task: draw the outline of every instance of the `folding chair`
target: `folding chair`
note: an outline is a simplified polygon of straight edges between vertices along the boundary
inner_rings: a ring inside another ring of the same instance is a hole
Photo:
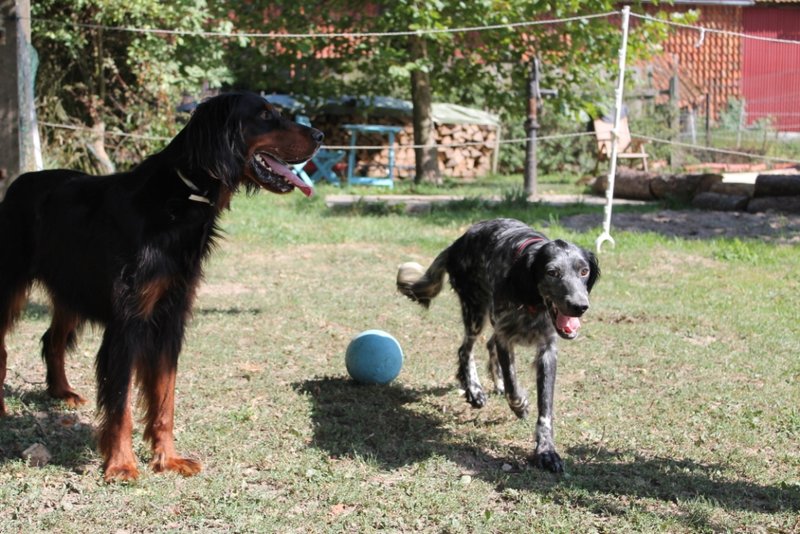
[[[291,165],[291,171],[307,184],[313,188],[314,183],[310,176],[305,172],[304,168],[308,162],[307,161],[300,164],[295,165]]]
[[[304,169],[305,165],[309,162],[293,166],[293,172],[307,183],[314,184],[324,179],[333,185],[340,186],[340,180],[332,168],[345,157],[345,152],[341,150],[330,150],[322,148],[309,160],[314,164],[315,168],[314,172],[309,176]],[[312,126],[308,117],[303,115],[296,115],[295,120],[297,123],[305,126]]]
[[[632,139],[629,128],[627,117],[622,117],[619,125],[618,150],[617,157],[620,159],[637,159],[641,160],[644,172],[648,170],[648,155],[644,149],[644,142]],[[594,129],[597,141],[597,147],[598,151],[594,174],[596,174],[600,162],[608,160],[611,154],[612,135],[613,123],[606,121],[601,118],[593,121]]]

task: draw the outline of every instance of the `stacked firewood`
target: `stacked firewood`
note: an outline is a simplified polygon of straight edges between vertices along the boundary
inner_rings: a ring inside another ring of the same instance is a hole
[[[498,142],[498,132],[496,128],[483,125],[470,125],[466,124],[454,125],[443,125],[437,125],[437,137],[439,144],[446,146],[439,154],[440,163],[446,175],[470,177],[485,175],[493,170],[494,160],[497,156]]]
[[[492,126],[465,124],[435,124],[434,140],[438,147],[439,168],[443,177],[472,178],[484,175],[492,171],[493,161],[497,154],[498,131]],[[313,125],[325,133],[325,145],[329,146],[346,147],[350,145],[350,133],[341,126],[347,124],[374,124],[399,126],[404,129],[395,136],[395,178],[408,179],[414,177],[415,165],[413,126],[410,118],[368,118],[343,115],[321,115],[312,118]],[[356,150],[356,175],[372,175],[379,176],[386,173],[388,162],[388,137],[384,135],[359,133],[356,142],[356,146],[381,146],[380,150],[363,148]]]

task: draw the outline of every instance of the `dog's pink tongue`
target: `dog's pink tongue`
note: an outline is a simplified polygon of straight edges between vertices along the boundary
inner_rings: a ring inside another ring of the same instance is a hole
[[[313,188],[290,170],[286,165],[271,157],[265,154],[265,156],[270,166],[274,171],[282,176],[285,180],[301,190],[305,196],[310,197],[313,193]]]
[[[580,319],[578,317],[574,317],[566,316],[560,313],[557,314],[556,322],[557,328],[567,334],[571,334],[578,331],[580,329],[581,325]]]

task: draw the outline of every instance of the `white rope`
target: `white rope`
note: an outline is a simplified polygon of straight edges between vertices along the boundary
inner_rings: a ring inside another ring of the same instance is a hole
[[[32,17],[32,21],[50,24],[56,24],[93,29],[149,34],[187,36],[234,38],[294,39],[307,38],[318,38],[322,39],[339,38],[359,38],[388,37],[475,32],[503,29],[512,29],[551,24],[555,24],[609,17],[619,12],[606,12],[606,13],[583,15],[558,19],[552,19],[467,27],[443,28],[380,32],[276,33],[206,31],[176,30],[153,28],[141,28],[125,26],[113,26],[47,19]]]
[[[753,154],[744,152],[697,145],[632,133],[631,137],[651,142],[674,145],[685,148],[719,153],[781,163],[800,164],[800,160]],[[515,138],[491,142],[476,142],[448,143],[431,145],[432,148],[457,148],[475,146],[495,147],[499,145],[527,143],[528,138]],[[164,141],[171,141],[171,137],[136,134],[114,131],[106,131],[102,134],[107,137],[121,137],[145,140]],[[388,145],[323,145],[323,148],[331,150],[379,150],[386,149]],[[537,137],[537,141],[545,141],[594,136],[595,132],[577,132],[579,133],[556,134]],[[97,134],[95,130],[85,127],[40,121],[38,124],[45,127]],[[429,145],[404,144],[395,146],[395,150],[425,148]]]
[[[483,146],[492,147],[505,144],[516,144],[528,142],[528,138],[516,138],[490,142],[475,142],[447,143],[430,145],[435,148],[454,148],[476,146]],[[147,140],[170,141],[172,137],[153,136],[112,131],[105,131],[102,135],[111,137],[116,136]],[[360,145],[356,146],[346,145],[323,145],[323,148],[333,150],[378,150],[385,149],[389,145]],[[39,125],[51,128],[91,133],[97,134],[96,130],[86,127],[39,121]],[[594,135],[594,132],[580,132],[576,133],[559,134],[537,137],[537,141],[544,141],[573,138]],[[404,145],[396,145],[396,149],[406,149],[425,148],[429,145]]]
[[[635,17],[644,20],[661,23],[672,26],[699,31],[701,32],[700,38],[696,46],[702,45],[706,33],[712,33],[754,40],[784,44],[800,45],[800,40],[793,40],[765,37],[736,32],[692,25],[675,22],[643,14],[632,13],[630,17]]]
[[[511,144],[519,144],[526,143],[530,138],[524,138],[504,139],[499,141],[485,142],[487,141],[477,142],[447,143],[430,145],[410,144],[402,144],[394,146],[396,150],[403,149],[430,148],[455,148],[475,146],[480,146],[493,147],[498,145]],[[324,148],[338,150],[347,150],[351,149],[360,150],[379,150],[387,148],[389,145],[362,145],[358,146],[344,145],[325,145]],[[594,132],[578,132],[580,133],[559,134],[537,137],[536,141],[544,141],[573,138],[587,136],[595,136]]]
[[[157,28],[143,28],[127,26],[115,26],[31,17],[30,21],[51,24],[55,24],[92,29],[148,34],[230,38],[298,39],[303,38],[318,38],[322,39],[339,38],[361,38],[448,34],[522,28],[541,25],[555,24],[603,18],[619,14],[619,11],[608,12],[562,18],[466,27],[442,28],[379,32],[277,33],[176,30]],[[641,19],[699,32],[700,36],[695,46],[702,46],[706,33],[711,33],[755,40],[785,44],[800,45],[800,41],[758,36],[737,32],[681,23],[655,17],[650,15],[631,12],[630,16]]]
[[[753,159],[757,159],[781,163],[800,164],[800,160],[794,160],[785,158],[761,155],[727,149],[723,149],[692,144],[658,138],[631,133],[631,137],[648,141],[653,142],[672,145],[691,149],[719,153],[723,154],[741,156]]]

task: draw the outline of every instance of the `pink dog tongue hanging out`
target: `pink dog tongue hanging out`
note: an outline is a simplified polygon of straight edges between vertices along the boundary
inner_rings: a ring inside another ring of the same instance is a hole
[[[300,189],[303,194],[308,197],[312,196],[313,192],[313,188],[308,184],[296,175],[282,162],[265,153],[263,156],[273,171],[278,174],[291,184]]]
[[[578,331],[581,327],[581,323],[579,318],[575,317],[566,316],[558,312],[556,319],[556,324],[557,328],[567,334],[571,334]]]

